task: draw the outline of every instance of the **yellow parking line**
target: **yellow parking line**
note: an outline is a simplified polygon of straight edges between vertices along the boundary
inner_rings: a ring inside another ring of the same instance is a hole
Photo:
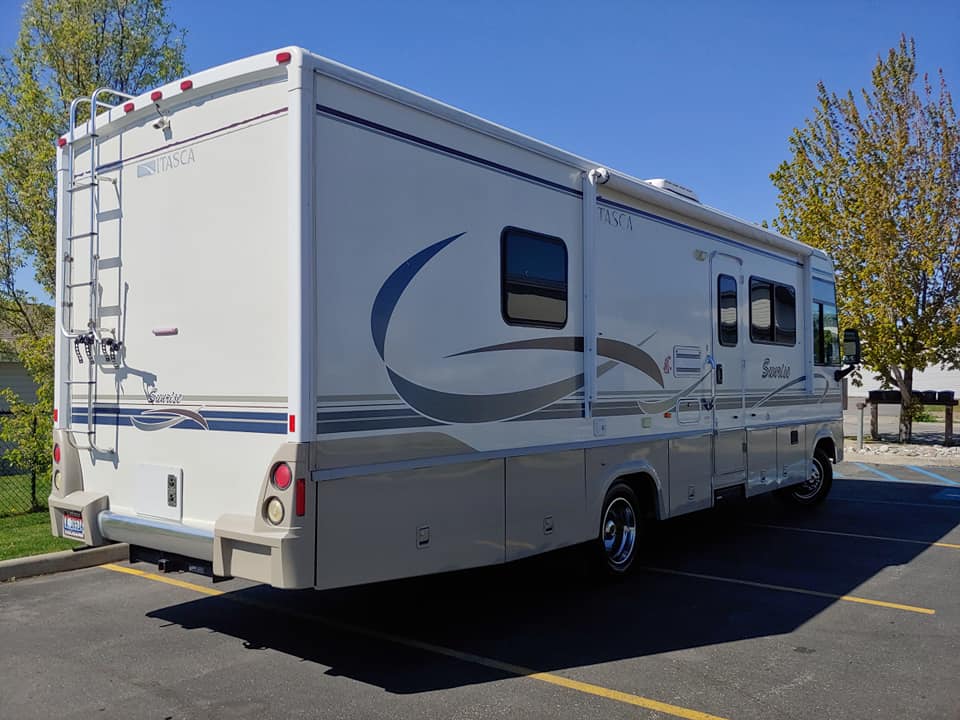
[[[826,598],[887,608],[929,615],[933,615],[936,611],[932,609],[877,600],[847,595],[840,595],[824,592],[745,580],[655,567],[645,567],[641,569],[651,572],[681,576],[736,584],[765,589]]]
[[[225,593],[219,590],[202,586],[170,577],[147,572],[133,568],[110,563],[102,565],[99,567],[112,571],[137,576],[170,585],[216,597]]]
[[[876,540],[914,544],[960,550],[960,544],[916,540],[884,536],[880,536],[824,530],[767,524],[755,523],[751,525],[755,527],[801,532]]]
[[[447,657],[501,671],[516,676],[531,679],[591,695],[689,720],[726,720],[718,716],[593,684],[579,681],[551,673],[539,672],[529,668],[413,639],[381,632],[370,629],[264,603],[240,598],[222,591],[169,577],[115,564],[106,564],[99,567],[108,570],[131,575],[212,596],[220,596],[237,603],[269,610],[273,612],[280,611],[288,615],[327,626],[331,628]]]

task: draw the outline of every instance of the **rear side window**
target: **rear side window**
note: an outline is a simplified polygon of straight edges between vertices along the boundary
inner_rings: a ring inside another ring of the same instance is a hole
[[[777,284],[774,291],[775,301],[774,315],[775,321],[775,342],[779,344],[796,345],[796,301],[794,288]]]
[[[750,333],[752,342],[794,346],[796,342],[796,304],[795,289],[790,286],[752,277],[750,283]]]
[[[505,321],[510,324],[560,328],[566,324],[568,297],[568,272],[567,251],[564,241],[558,238],[516,228],[506,228],[501,235],[501,310]]]
[[[736,346],[738,341],[738,319],[737,282],[732,276],[720,274],[718,278],[718,338],[721,345],[726,346]]]

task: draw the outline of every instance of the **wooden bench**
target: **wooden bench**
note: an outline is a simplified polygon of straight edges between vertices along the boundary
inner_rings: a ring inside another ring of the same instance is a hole
[[[954,391],[913,391],[914,398],[924,406],[941,406],[945,408],[944,445],[949,446],[953,444],[953,421],[954,409],[960,402],[954,398]],[[871,410],[870,432],[872,440],[879,440],[878,419],[878,405],[883,404],[901,404],[901,396],[900,391],[875,390],[868,393],[868,400]]]

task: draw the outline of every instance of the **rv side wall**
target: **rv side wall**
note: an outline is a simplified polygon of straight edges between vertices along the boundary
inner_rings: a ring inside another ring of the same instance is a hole
[[[804,334],[811,332],[802,259],[600,185],[596,207],[583,209],[581,166],[455,122],[390,88],[368,88],[321,63],[315,85],[315,224],[317,235],[316,439],[312,444],[311,467],[317,486],[317,587],[332,587],[503,562],[597,537],[604,493],[619,476],[644,477],[656,502],[649,510],[661,519],[712,506],[715,491],[737,484],[750,496],[803,481],[816,440],[835,432],[837,390],[829,372],[819,372],[813,395],[805,392]],[[592,418],[584,418],[583,224],[595,222],[596,399]],[[781,311],[781,332],[794,332],[792,341],[754,341],[750,323],[762,324],[762,303],[750,295],[753,277],[793,294],[793,320]],[[719,347],[714,294],[718,273],[736,281],[737,347]],[[355,533],[358,515],[376,533]],[[547,268],[539,278],[527,271]]]

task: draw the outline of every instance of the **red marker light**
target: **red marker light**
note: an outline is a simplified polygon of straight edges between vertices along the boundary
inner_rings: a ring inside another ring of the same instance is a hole
[[[295,414],[290,414],[289,417],[289,431],[291,432],[295,432],[296,426]]]
[[[292,57],[291,53],[287,51],[277,53],[276,58],[276,63],[281,64],[287,63],[291,61]]]
[[[271,481],[275,487],[281,490],[285,490],[290,487],[293,478],[291,468],[285,463],[278,463],[274,468],[272,472]]]
[[[131,112],[134,110],[135,106],[133,102],[129,102],[125,104],[124,103],[123,110],[127,113]]]
[[[305,491],[305,478],[300,478],[296,480],[295,499],[295,514],[301,517],[305,515],[306,506]]]
[[[183,91],[189,90],[193,88],[193,80],[183,80],[180,84],[180,89]]]
[[[59,444],[55,444],[53,448],[53,458],[55,462],[59,464],[61,457],[61,452]]]
[[[53,412],[53,421],[56,422],[58,421],[58,409],[54,407]]]
[[[66,138],[62,137],[60,137],[57,142],[58,147],[62,147],[66,145],[68,143],[67,142]]]
[[[150,96],[151,101],[155,102],[161,99],[162,99],[163,96],[161,91],[153,91]]]

